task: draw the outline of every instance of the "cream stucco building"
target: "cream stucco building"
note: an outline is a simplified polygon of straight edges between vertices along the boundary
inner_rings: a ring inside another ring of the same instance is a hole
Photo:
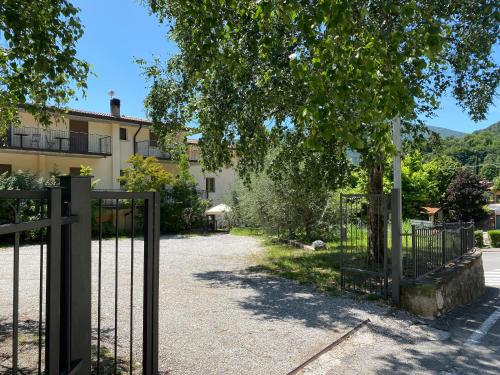
[[[99,179],[98,189],[121,189],[117,178],[123,169],[128,167],[127,159],[135,153],[147,156],[156,156],[167,171],[175,175],[178,171],[176,162],[171,160],[168,154],[161,150],[150,128],[151,122],[145,119],[122,116],[120,112],[120,100],[112,99],[110,103],[110,114],[75,110],[70,110],[63,117],[55,119],[49,129],[43,129],[28,112],[20,110],[21,126],[9,129],[0,149],[0,174],[6,171],[29,170],[36,172],[41,176],[48,177],[53,170],[65,174],[78,174],[81,165],[91,166],[95,178]],[[233,169],[224,169],[216,173],[203,173],[199,160],[199,152],[196,140],[188,140],[191,170],[198,184],[198,189],[215,204],[219,204],[236,177]]]

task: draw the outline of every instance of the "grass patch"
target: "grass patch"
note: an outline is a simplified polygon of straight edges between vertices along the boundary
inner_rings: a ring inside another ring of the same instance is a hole
[[[242,227],[231,228],[230,234],[242,236],[259,237],[260,237],[264,238],[265,236],[264,232],[260,229],[256,228]]]
[[[243,228],[236,228],[231,231],[232,234],[259,238],[264,248],[264,253],[254,257],[254,259],[258,265],[256,269],[275,275],[298,281],[305,284],[312,284],[320,290],[329,292],[338,293],[340,290],[340,252],[338,248],[332,246],[324,250],[304,250],[285,245],[277,242],[266,236],[259,229]]]

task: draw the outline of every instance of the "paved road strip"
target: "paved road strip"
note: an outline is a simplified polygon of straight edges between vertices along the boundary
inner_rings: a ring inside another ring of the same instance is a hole
[[[500,286],[500,269],[496,269],[492,271],[488,271],[484,273],[485,277],[485,284],[489,286]]]
[[[500,308],[499,306],[481,325],[467,340],[464,345],[469,347],[473,347],[478,344],[483,337],[484,337],[497,321],[500,317]]]

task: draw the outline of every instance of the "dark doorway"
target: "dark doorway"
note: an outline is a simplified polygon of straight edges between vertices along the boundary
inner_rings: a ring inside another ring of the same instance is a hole
[[[81,153],[88,153],[88,121],[70,120],[70,127],[69,150],[70,152]]]

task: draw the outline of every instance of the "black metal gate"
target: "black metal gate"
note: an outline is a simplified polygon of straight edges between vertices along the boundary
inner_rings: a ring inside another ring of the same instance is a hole
[[[341,273],[341,287],[345,290],[370,294],[388,298],[388,248],[387,243],[388,239],[387,210],[388,200],[385,194],[341,194],[340,201]]]
[[[133,373],[156,374],[158,370],[159,208],[159,194],[154,192],[136,193],[113,191],[92,191],[90,177],[78,177],[62,176],[60,186],[41,191],[0,191],[0,237],[3,246],[11,246],[13,258],[8,247],[2,255],[12,275],[12,303],[0,309],[0,342],[11,344],[11,356],[2,359],[0,373],[90,374]],[[33,275],[25,276],[26,272],[33,272],[34,263],[38,270],[36,287],[32,290]],[[109,285],[105,285],[103,276],[109,272],[113,273],[107,279]],[[123,226],[123,217],[129,215],[128,226]],[[24,270],[25,263],[31,264],[29,271]],[[124,262],[124,251],[130,263]],[[24,294],[31,296],[27,304]],[[37,303],[31,303],[35,295]],[[141,277],[133,276],[139,271]]]

